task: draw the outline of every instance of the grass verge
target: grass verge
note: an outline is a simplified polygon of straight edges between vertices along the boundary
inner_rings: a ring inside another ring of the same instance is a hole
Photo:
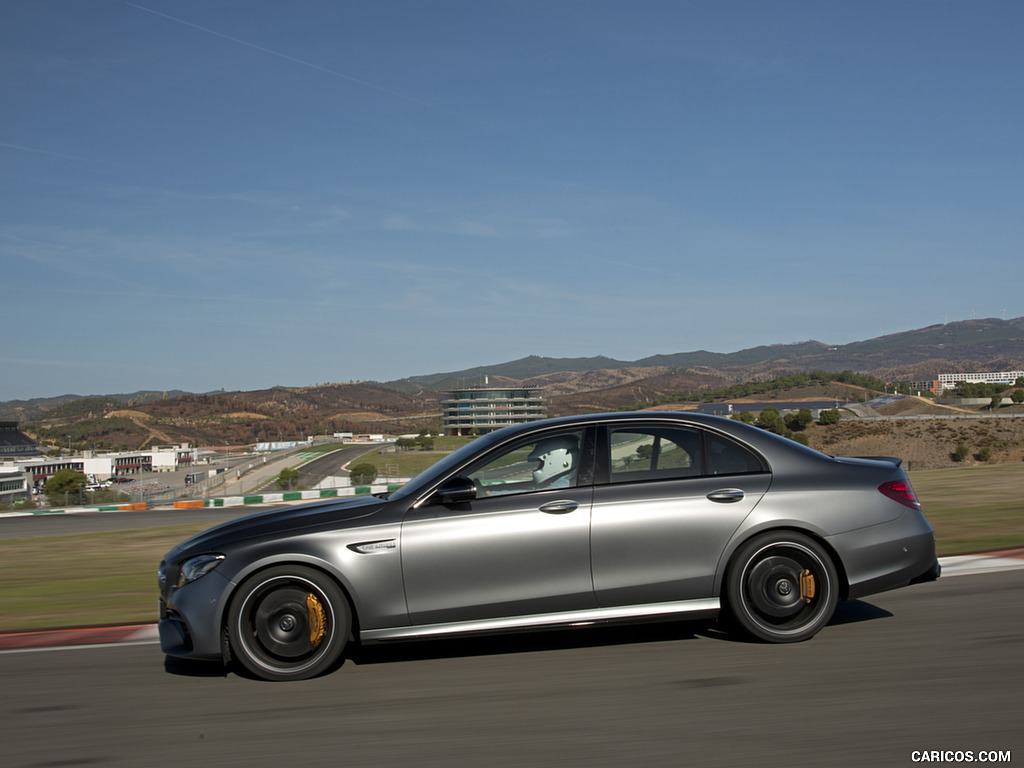
[[[1020,493],[1024,485],[1024,463],[1016,463],[914,472],[909,473],[910,480],[922,504],[925,514],[935,529],[939,555],[947,555],[1024,546],[1024,496]]]
[[[164,552],[206,525],[180,525],[144,529],[0,541],[0,631],[146,622],[156,621],[158,612],[157,568]]]

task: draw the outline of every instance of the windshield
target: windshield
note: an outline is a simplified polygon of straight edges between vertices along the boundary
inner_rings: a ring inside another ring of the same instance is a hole
[[[492,432],[473,440],[430,467],[390,494],[389,499],[394,500],[417,495],[435,482],[439,478],[449,473],[473,456],[482,451],[499,439],[496,432]]]

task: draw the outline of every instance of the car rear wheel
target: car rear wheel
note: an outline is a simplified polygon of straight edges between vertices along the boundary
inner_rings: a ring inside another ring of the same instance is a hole
[[[726,599],[729,612],[741,629],[759,639],[778,643],[797,642],[810,638],[826,625],[833,615],[838,599],[838,580],[836,568],[827,552],[810,537],[793,532],[771,532],[754,538],[736,553],[726,579]]]
[[[317,570],[301,566],[277,566],[258,573],[243,582],[231,603],[228,621],[228,638],[233,658],[250,673],[262,679],[279,681],[308,679],[332,670],[339,662],[350,632],[351,616],[347,599],[335,582]]]

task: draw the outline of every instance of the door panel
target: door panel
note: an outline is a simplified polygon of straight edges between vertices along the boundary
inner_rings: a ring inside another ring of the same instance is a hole
[[[722,550],[732,535],[768,488],[771,478],[768,474],[651,481],[602,486],[595,489],[592,517],[592,551],[593,575],[597,602],[600,607],[704,598],[712,595],[713,579]]]
[[[425,624],[593,608],[595,604],[590,565],[590,512],[593,490],[589,487],[545,490],[540,492],[479,498],[456,509],[433,504],[409,511],[402,528],[401,547],[406,594],[412,624]]]

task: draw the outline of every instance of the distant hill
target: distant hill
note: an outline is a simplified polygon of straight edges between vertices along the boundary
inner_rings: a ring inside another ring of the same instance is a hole
[[[671,403],[673,399],[746,381],[762,381],[802,371],[854,371],[886,381],[926,381],[943,372],[1024,369],[1024,318],[1006,321],[995,319],[961,321],[842,345],[830,345],[817,341],[756,347],[731,353],[695,352],[657,355],[630,362],[600,356],[588,358],[552,358],[532,356],[505,363],[415,377],[385,383],[367,382],[200,394],[152,391],[83,397],[75,395],[0,403],[0,419],[20,421],[25,432],[42,443],[65,444],[69,439],[76,448],[139,448],[147,445],[186,442],[202,445],[232,445],[344,431],[407,432],[437,425],[443,393],[453,388],[488,382],[491,386],[544,386],[550,415],[631,408],[645,402]]]
[[[1011,320],[990,319],[962,321],[893,334],[843,345],[830,345],[817,341],[760,346],[731,353],[719,353],[704,351],[656,355],[634,361],[623,361],[601,356],[590,358],[552,358],[532,356],[501,364],[415,377],[387,383],[388,387],[400,387],[410,383],[424,388],[446,389],[471,383],[482,383],[483,376],[500,377],[516,380],[527,380],[557,372],[573,372],[638,368],[686,368],[719,370],[786,368],[793,371],[825,370],[830,371],[850,370],[875,375],[883,370],[889,377],[904,380],[934,378],[940,373],[985,368],[993,364],[1002,371],[1008,363],[1020,367],[1024,362],[1024,317]],[[919,367],[926,362],[930,367],[925,371]]]
[[[70,394],[52,397],[0,402],[0,419],[21,421],[31,419],[60,407],[79,400],[90,399],[112,400],[125,404],[141,403],[176,397],[189,393],[182,390],[155,391],[146,390],[127,394],[84,395]]]
[[[485,377],[489,378],[498,377],[506,379],[523,380],[554,373],[604,370],[612,370],[640,365],[601,356],[586,358],[551,358],[533,355],[514,361],[486,366],[481,366],[456,372],[442,373],[411,377],[394,382],[390,382],[385,386],[394,386],[409,382],[420,387],[434,389],[443,391],[470,385],[483,384]]]

